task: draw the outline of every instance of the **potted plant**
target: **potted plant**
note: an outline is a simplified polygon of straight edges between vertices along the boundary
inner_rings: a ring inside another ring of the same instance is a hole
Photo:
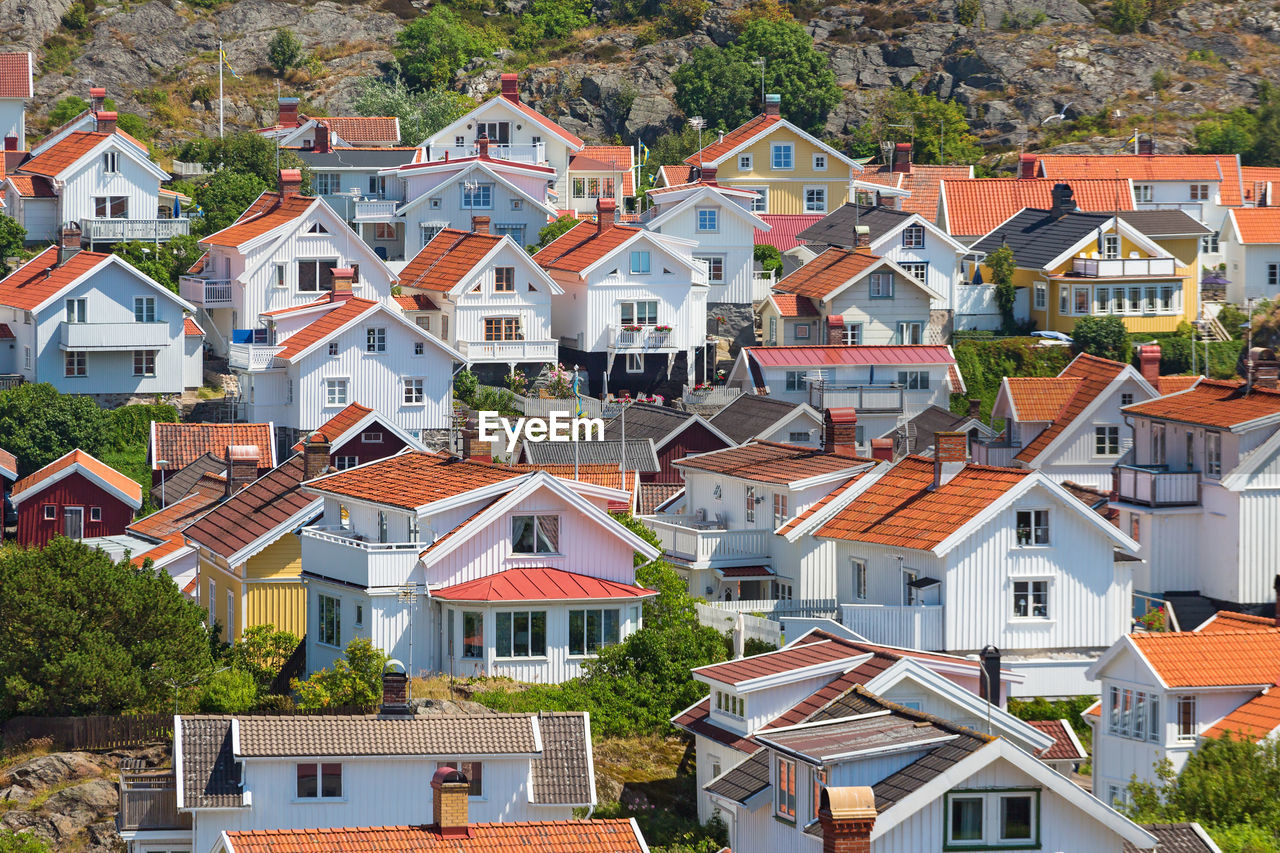
[[[672,326],[668,325],[659,325],[654,327],[655,331],[663,333],[672,332]]]
[[[1145,612],[1143,616],[1139,617],[1138,621],[1147,631],[1156,632],[1163,632],[1167,630],[1167,616],[1163,607],[1157,607]]]

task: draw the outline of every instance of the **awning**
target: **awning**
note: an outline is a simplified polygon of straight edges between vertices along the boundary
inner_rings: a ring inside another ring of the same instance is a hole
[[[727,580],[752,580],[769,579],[775,576],[773,570],[767,566],[743,566],[741,567],[731,567],[719,568],[715,570],[718,577]]]

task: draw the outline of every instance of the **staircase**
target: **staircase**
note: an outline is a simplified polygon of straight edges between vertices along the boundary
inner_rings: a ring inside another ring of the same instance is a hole
[[[1202,340],[1221,342],[1232,340],[1231,335],[1218,318],[1215,316],[1201,321],[1197,324]]]

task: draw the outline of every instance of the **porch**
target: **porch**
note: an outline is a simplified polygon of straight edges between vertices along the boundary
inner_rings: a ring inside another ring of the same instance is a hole
[[[728,530],[720,522],[698,520],[690,516],[646,517],[645,522],[657,535],[666,554],[695,568],[712,568],[754,565],[769,565],[771,561],[768,545],[771,530]]]
[[[81,220],[82,239],[92,247],[97,243],[112,243],[136,240],[157,242],[169,240],[176,236],[190,234],[190,220],[183,218],[134,219],[88,218]]]
[[[1076,275],[1090,277],[1130,277],[1153,276],[1172,276],[1176,274],[1174,258],[1077,258],[1072,261],[1072,272]]]
[[[248,371],[256,371],[265,370],[273,366],[272,362],[277,354],[283,350],[283,346],[248,343],[231,343],[228,349],[228,363],[231,368]]]
[[[177,806],[177,789],[174,771],[155,773],[123,772],[119,778],[119,810],[117,814],[117,829],[121,832],[145,830],[192,830],[192,817],[190,813],[179,813]]]
[[[302,563],[310,573],[363,588],[398,586],[405,584],[418,562],[418,554],[429,546],[430,542],[382,542],[368,541],[345,528],[333,526],[302,527],[301,534]]]
[[[170,345],[169,323],[151,323],[126,322],[118,323],[76,323],[62,322],[60,333],[60,348],[65,351],[111,351],[156,350]]]
[[[664,352],[676,350],[672,329],[668,326],[614,325],[610,327],[609,348],[614,350],[636,352]]]
[[[518,340],[496,341],[468,341],[458,340],[459,351],[471,362],[498,362],[513,363],[536,362],[556,362],[558,355],[558,341],[553,340],[539,341]]]
[[[233,283],[231,279],[210,279],[193,276],[179,276],[179,292],[180,296],[190,302],[207,308],[222,307],[228,307],[232,306]]]

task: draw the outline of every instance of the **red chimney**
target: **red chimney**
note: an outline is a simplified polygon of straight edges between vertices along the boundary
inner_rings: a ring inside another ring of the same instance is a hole
[[[889,461],[893,461],[893,439],[889,438],[877,438],[871,440],[871,457],[876,460]]]
[[[600,198],[597,202],[597,220],[598,232],[602,233],[614,227],[617,204],[615,199],[609,198]]]
[[[964,467],[968,457],[968,436],[962,432],[935,432],[934,437],[934,475],[932,488],[936,489],[942,486]]]
[[[315,152],[321,154],[327,154],[331,152],[330,134],[330,128],[326,123],[318,122],[315,127],[314,146]]]
[[[1158,344],[1150,344],[1139,347],[1139,355],[1140,373],[1146,381],[1158,390],[1160,373],[1161,349]]]
[[[107,91],[102,87],[95,87],[90,89],[90,109],[94,114],[104,109]]]
[[[473,233],[480,234],[490,234],[490,225],[491,219],[487,216],[472,216],[471,223],[471,229]]]
[[[1154,155],[1156,147],[1154,138],[1150,136],[1140,137],[1137,143],[1138,155]]]
[[[281,197],[301,195],[302,177],[300,169],[282,169],[279,174],[279,181],[278,190]]]
[[[482,159],[489,159],[489,140],[486,132],[482,130],[477,139],[478,156]]]
[[[321,432],[315,432],[303,444],[304,468],[304,479],[309,480],[319,477],[328,472],[330,465],[331,444],[327,437]]]
[[[824,410],[824,435],[823,448],[826,453],[843,456],[857,456],[857,414],[855,408],[831,408]]]
[[[81,251],[82,229],[74,220],[63,226],[61,230],[57,265],[61,266]]]
[[[519,102],[520,98],[518,88],[518,75],[514,73],[503,73],[500,78],[501,84],[501,96],[509,100]]]
[[[1028,153],[1022,153],[1019,158],[1019,179],[1033,179],[1036,177],[1037,165],[1037,160],[1036,155]]]
[[[352,267],[337,267],[332,270],[332,276],[333,288],[331,298],[331,302],[342,302],[352,298],[354,294],[352,288],[355,273]]]
[[[861,225],[856,225],[854,231],[854,246],[855,250],[870,248],[871,238],[869,226]]]
[[[823,853],[871,853],[871,835],[877,815],[874,794],[870,787],[855,787],[827,788],[821,789],[818,815],[822,833]]]
[[[701,170],[700,181],[705,184],[715,184],[717,175],[717,167],[713,166],[704,166]]]
[[[4,142],[4,150],[9,151],[14,151],[18,150],[18,137],[14,136],[6,136]]]
[[[227,497],[234,495],[239,489],[247,485],[256,479],[259,465],[259,448],[254,445],[228,445],[225,451],[225,458],[227,475],[226,482],[226,493]]]
[[[110,134],[115,132],[117,123],[118,116],[117,112],[111,111],[100,111],[95,113],[96,128],[97,132],[101,133]]]
[[[282,127],[298,127],[299,102],[299,98],[278,98],[278,117],[277,124]]]
[[[912,166],[912,152],[910,143],[896,143],[894,147],[893,160],[891,167],[891,172],[899,172],[910,173]]]

